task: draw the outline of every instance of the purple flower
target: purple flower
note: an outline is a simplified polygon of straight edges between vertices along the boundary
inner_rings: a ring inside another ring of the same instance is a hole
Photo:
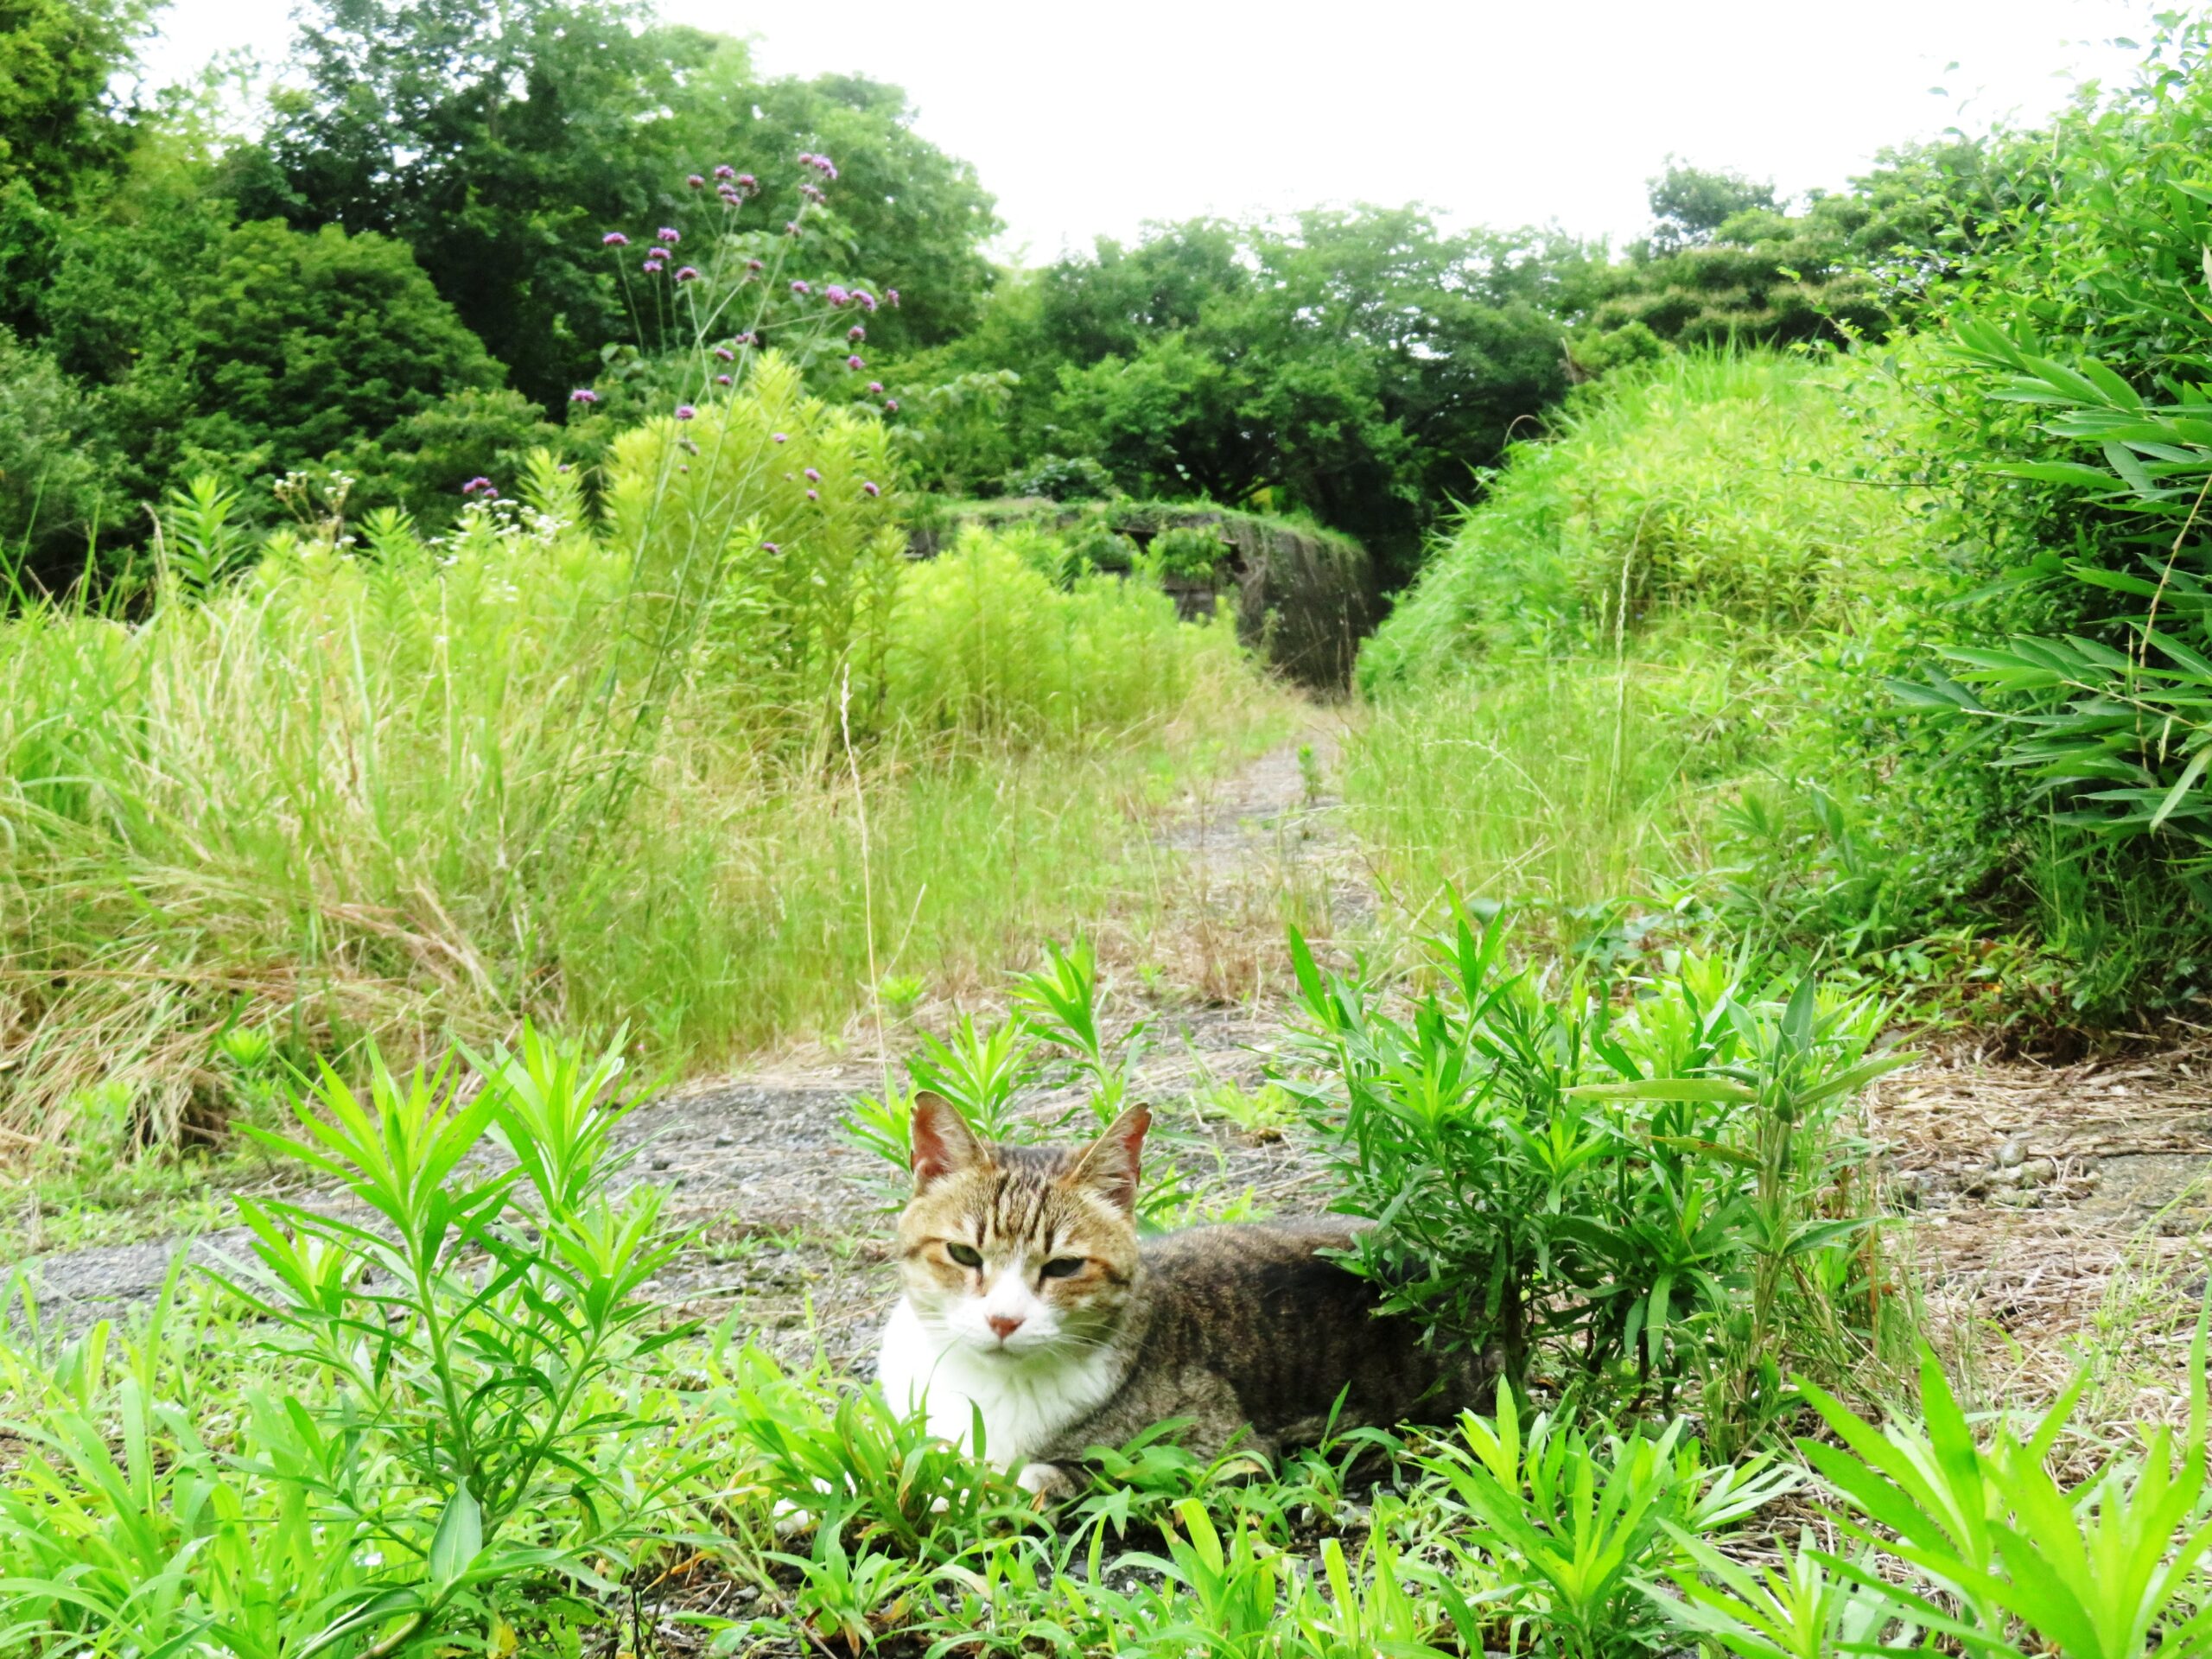
[[[849,371],[858,371],[865,367],[865,362],[859,355],[849,355],[846,361]]]
[[[800,226],[795,221],[786,221],[786,234],[796,236],[800,233]]]
[[[601,396],[594,389],[582,388],[571,391],[569,400],[572,404],[592,404],[601,401]]]
[[[866,331],[863,326],[855,325],[848,330],[848,340],[855,343],[865,339]]]
[[[853,299],[863,311],[872,314],[876,309],[877,302],[875,296],[869,291],[864,289],[854,290]]]
[[[657,233],[658,241],[672,247],[681,240],[680,233],[677,229],[671,227],[662,227]]]
[[[602,238],[602,245],[613,247],[626,246],[629,245],[630,239],[626,233],[617,231],[607,232]]]
[[[719,373],[715,378],[716,384],[726,387],[730,386],[734,384],[733,377],[728,373]]]
[[[748,173],[737,175],[736,184],[742,189],[750,190],[757,188],[757,181],[754,175]]]
[[[734,176],[734,170],[728,163],[716,165],[713,170],[714,176],[719,180],[729,180]]]
[[[656,258],[649,258],[643,262],[642,268],[647,275],[658,275],[662,273],[665,269],[663,264]]]
[[[880,396],[884,391],[883,384],[879,381],[871,381],[868,385],[867,390],[872,395]]]
[[[833,307],[841,307],[849,301],[849,291],[840,284],[831,283],[824,289],[824,296]]]
[[[810,483],[819,483],[821,475],[817,470],[810,467],[804,468],[804,474]]]
[[[899,293],[896,289],[890,289],[886,290],[885,300],[894,308],[898,308],[899,305]]]
[[[791,284],[791,291],[796,295],[805,296],[811,292],[810,284],[804,280],[795,280]]]
[[[896,414],[899,410],[899,403],[894,399],[886,400],[883,406],[884,411],[887,414]]]
[[[488,478],[479,475],[467,481],[462,487],[461,493],[466,496],[483,496],[486,499],[495,499],[499,492]]]
[[[727,205],[734,207],[739,205],[741,200],[741,193],[733,187],[726,184],[717,187],[717,194]]]
[[[880,496],[880,492],[879,487],[874,481],[863,481],[861,486],[863,493],[872,498]]]
[[[696,411],[695,408],[689,404],[679,404],[674,411],[675,418],[680,421],[686,421],[695,418]]]
[[[750,331],[740,334],[735,337],[736,343],[742,346],[756,346],[759,342],[756,334]]]
[[[686,265],[675,272],[675,281],[680,283],[696,280],[699,277],[700,273],[696,268]]]
[[[703,176],[696,174],[688,175],[687,182],[690,188],[696,190],[704,188],[706,181]]]
[[[780,550],[779,545],[772,542],[764,541],[761,544],[761,550],[772,555],[779,553]]]
[[[816,489],[810,488],[805,491],[805,496],[810,500],[818,500],[819,497],[818,493]]]
[[[764,269],[764,262],[758,258],[749,258],[747,262],[747,268],[749,272],[759,272]]]
[[[787,435],[780,432],[772,434],[772,441],[779,444],[787,442]]]
[[[817,158],[812,152],[800,152],[797,159],[802,165],[811,165],[816,162]]]
[[[728,346],[716,346],[713,350],[713,356],[724,362],[734,361],[735,353]]]

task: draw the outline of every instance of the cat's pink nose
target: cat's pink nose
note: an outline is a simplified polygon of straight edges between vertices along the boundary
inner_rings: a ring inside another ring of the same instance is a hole
[[[988,1316],[988,1323],[999,1339],[1003,1342],[1022,1325],[1024,1321],[1021,1316],[1001,1315]]]

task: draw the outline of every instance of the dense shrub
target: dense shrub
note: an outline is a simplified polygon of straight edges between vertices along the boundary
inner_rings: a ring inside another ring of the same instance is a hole
[[[971,526],[950,551],[908,569],[899,600],[899,624],[890,645],[887,718],[928,728],[1058,736],[1065,741],[1142,718],[1147,709],[1182,702],[1205,679],[1235,675],[1237,652],[1229,626],[1179,625],[1173,601],[1151,585],[1109,575],[1077,575],[1065,589],[996,535]]]
[[[429,543],[393,509],[276,533],[235,579],[239,538],[212,493],[170,511],[168,576],[149,612],[130,626],[45,605],[0,626],[0,1050],[14,1058],[8,1122],[66,1133],[78,1084],[96,1072],[143,1099],[149,1135],[173,1131],[232,1001],[333,1046],[369,1033],[397,1052],[440,1028],[487,1037],[524,1013],[640,1024],[659,1052],[721,1052],[805,1021],[842,1020],[867,982],[868,905],[905,918],[908,959],[947,971],[1005,954],[1013,917],[1046,912],[1064,927],[1109,877],[1098,827],[1116,820],[1124,757],[1236,723],[1249,681],[1225,633],[1180,626],[1159,591],[1096,577],[1065,593],[1001,549],[923,569],[906,564],[881,423],[806,396],[795,370],[770,358],[746,391],[619,441],[599,513],[587,505],[582,476],[537,453],[515,499],[476,495],[449,537]],[[855,766],[868,790],[871,888],[851,806]],[[824,767],[851,732],[854,765]]]
[[[60,567],[128,518],[131,509],[116,485],[116,459],[106,445],[92,399],[60,372],[49,355],[19,345],[4,329],[0,329],[0,563],[10,568],[27,560],[34,573]]]
[[[1698,615],[1738,628],[1788,634],[1838,627],[1919,545],[1909,499],[1874,472],[1879,458],[1861,436],[1879,386],[1763,353],[1703,357],[1687,353],[1618,373],[1574,395],[1551,438],[1519,444],[1479,505],[1469,511],[1362,655],[1360,681],[1370,692],[1422,683],[1503,651],[1615,648],[1622,630],[1642,630],[1665,616]]]

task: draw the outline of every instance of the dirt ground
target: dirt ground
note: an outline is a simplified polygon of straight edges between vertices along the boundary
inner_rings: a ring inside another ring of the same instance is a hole
[[[1905,1217],[1897,1236],[1923,1288],[1931,1327],[1973,1357],[1990,1395],[2049,1395],[2089,1355],[2140,1410],[2175,1397],[2193,1299],[2202,1295],[2205,1231],[2212,1212],[2212,1042],[2059,1068],[1984,1058],[1955,1045],[1882,1083],[1871,1102],[1871,1125]],[[1224,783],[1183,802],[1158,841],[1173,870],[1165,918],[1145,947],[1171,992],[1143,1008],[1154,1040],[1140,1077],[1161,1119],[1155,1143],[1217,1191],[1285,1212],[1324,1203],[1326,1176],[1317,1154],[1288,1140],[1253,1137],[1194,1108],[1193,1095],[1209,1081],[1255,1084],[1280,1035],[1287,987],[1280,930],[1293,918],[1318,940],[1357,938],[1377,916],[1377,899],[1332,794],[1339,727],[1317,709],[1294,735]],[[884,1072],[869,1031],[839,1056],[798,1052],[727,1078],[691,1084],[649,1103],[629,1121],[638,1177],[672,1186],[677,1219],[701,1229],[700,1241],[653,1289],[670,1304],[710,1320],[734,1317],[793,1357],[819,1347],[836,1364],[864,1373],[893,1287],[881,1243],[892,1171],[843,1139],[840,1122],[855,1096],[880,1088]],[[38,1255],[26,1265],[48,1314],[75,1325],[154,1294],[182,1240]],[[232,1229],[190,1243],[199,1260],[241,1253],[245,1236]],[[895,1058],[912,1036],[894,1027],[887,1045]],[[1068,1103],[1040,1095],[1038,1111]]]

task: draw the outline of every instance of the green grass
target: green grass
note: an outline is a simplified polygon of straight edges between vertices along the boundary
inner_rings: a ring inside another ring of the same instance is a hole
[[[1888,578],[1921,544],[1911,499],[1871,478],[1864,431],[1882,398],[1840,369],[1753,353],[1720,357],[1680,356],[1598,383],[1571,405],[1549,441],[1518,445],[1483,502],[1465,515],[1361,658],[1369,718],[1349,747],[1345,789],[1358,826],[1402,905],[1420,914],[1446,888],[1503,904],[1582,915],[1616,903],[1671,904],[1729,858],[1725,813],[1744,788],[1793,767],[1792,736],[1831,659]]]
[[[7,1149],[75,1133],[93,1089],[122,1090],[133,1139],[158,1145],[219,1117],[230,1096],[214,1039],[236,1025],[268,1033],[294,1061],[349,1055],[371,1037],[395,1058],[509,1034],[524,1017],[601,1029],[627,1022],[649,1063],[701,1065],[793,1037],[836,1034],[866,998],[873,969],[957,991],[1035,947],[1111,919],[1141,934],[1163,880],[1146,830],[1177,783],[1236,763],[1285,707],[1246,664],[1224,626],[1182,624],[1156,587],[1103,576],[1058,588],[986,538],[936,563],[908,564],[887,501],[859,488],[882,463],[880,429],[810,402],[771,363],[734,402],[626,436],[596,517],[573,478],[542,461],[521,511],[474,510],[451,539],[427,544],[395,516],[275,537],[239,580],[203,594],[170,580],[131,622],[48,606],[0,620],[0,1048],[10,1069],[0,1127]],[[820,506],[787,470],[810,463],[828,493]]]

